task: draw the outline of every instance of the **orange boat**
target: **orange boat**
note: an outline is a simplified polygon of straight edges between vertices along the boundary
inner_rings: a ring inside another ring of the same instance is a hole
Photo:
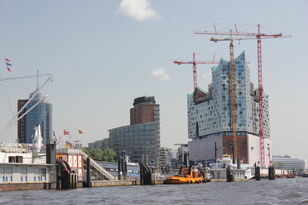
[[[164,184],[183,184],[196,183],[200,183],[205,182],[205,178],[202,175],[200,171],[197,170],[199,169],[194,168],[191,166],[187,167],[183,166],[180,169],[180,175],[179,175],[168,177],[164,180]]]

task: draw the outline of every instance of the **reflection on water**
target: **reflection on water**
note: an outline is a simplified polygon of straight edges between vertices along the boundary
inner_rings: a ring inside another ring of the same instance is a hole
[[[256,204],[308,204],[308,178],[296,178],[294,179],[278,179],[274,181],[265,180],[259,181],[224,183],[226,182],[215,183],[179,185],[168,185],[112,187],[88,188],[64,191],[48,190],[41,190],[5,192],[0,192],[0,204],[190,204]]]

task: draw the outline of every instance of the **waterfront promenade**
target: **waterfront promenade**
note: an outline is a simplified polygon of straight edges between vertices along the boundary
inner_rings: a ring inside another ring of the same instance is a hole
[[[308,204],[308,178],[297,178],[293,179],[279,179],[272,181],[267,180],[257,181],[226,183],[225,182],[219,183],[192,184],[184,185],[166,185],[144,186],[131,186],[109,187],[103,187],[88,189],[79,189],[63,191],[51,190],[44,190],[32,191],[34,190],[7,192],[0,192],[0,204],[135,204],[191,204],[216,204],[220,205],[231,204]]]

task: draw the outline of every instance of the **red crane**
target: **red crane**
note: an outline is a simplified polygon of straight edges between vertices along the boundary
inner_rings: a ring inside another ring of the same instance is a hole
[[[196,65],[199,64],[217,64],[219,63],[215,61],[215,55],[213,56],[213,60],[211,61],[197,61],[195,57],[196,53],[193,53],[193,57],[192,61],[184,61],[174,60],[174,63],[179,65],[184,64],[192,64],[193,66],[193,75],[194,89],[194,91],[196,87],[197,89],[197,72]]]
[[[261,33],[260,24],[257,25],[258,29],[257,33],[239,32],[238,32],[236,24],[235,27],[235,32],[234,32],[230,35],[230,32],[217,32],[216,27],[214,24],[215,31],[199,31],[195,32],[195,34],[216,35],[225,35],[230,36],[230,37],[231,38],[220,39],[216,39],[212,38],[211,40],[216,42],[222,40],[257,40],[257,44],[258,66],[258,90],[259,112],[259,126],[260,148],[260,164],[263,168],[265,166],[264,139],[264,134],[263,103],[263,91],[262,70],[262,54],[261,39],[283,38],[290,37],[292,37],[287,35],[282,35],[282,33],[274,34],[269,34]],[[241,36],[242,37],[240,38],[235,38],[231,36]],[[242,36],[245,36],[244,39]]]

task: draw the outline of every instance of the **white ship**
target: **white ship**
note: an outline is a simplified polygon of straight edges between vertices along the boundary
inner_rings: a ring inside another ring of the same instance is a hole
[[[226,155],[223,155],[222,159],[217,160],[217,162],[216,163],[212,163],[210,164],[210,168],[211,178],[214,179],[221,180],[225,180],[226,178],[226,168],[229,167],[230,167],[234,175],[235,180],[237,181],[248,180],[253,178],[254,176],[254,169],[251,165],[247,164],[242,164],[240,165],[240,169],[237,169],[237,165],[232,163],[232,159],[229,154],[224,154]]]

